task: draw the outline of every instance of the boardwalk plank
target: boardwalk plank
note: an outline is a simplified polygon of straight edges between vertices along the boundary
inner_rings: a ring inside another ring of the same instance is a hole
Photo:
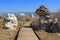
[[[33,31],[31,27],[30,29],[29,26],[28,28],[29,24],[25,23],[24,26],[28,26],[27,27],[22,27],[19,33],[17,40],[39,40]]]

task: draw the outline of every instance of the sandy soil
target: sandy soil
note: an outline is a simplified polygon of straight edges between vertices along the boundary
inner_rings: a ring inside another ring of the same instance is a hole
[[[16,27],[16,30],[4,29],[2,28],[4,27],[0,25],[0,40],[14,40],[19,29],[25,22],[23,21],[21,22],[20,22],[18,27]]]
[[[16,28],[16,30],[4,29],[1,27],[0,28],[0,40],[14,40],[15,36],[16,36],[18,30]]]
[[[59,37],[57,33],[49,33],[43,30],[39,30],[41,31],[35,31],[40,38],[42,40],[60,40],[60,35]]]

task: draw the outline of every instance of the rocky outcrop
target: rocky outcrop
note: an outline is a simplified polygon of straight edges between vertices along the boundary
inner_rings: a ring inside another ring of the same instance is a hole
[[[50,15],[49,10],[43,5],[41,5],[36,11],[36,12],[39,16],[43,16]]]
[[[43,24],[44,23],[51,22],[52,21],[51,18],[49,10],[43,5],[41,5],[40,8],[37,9],[36,12],[39,16],[39,22]]]
[[[44,6],[42,5],[43,6],[39,6],[41,7],[37,9],[36,12],[39,16],[39,20],[36,22],[32,22],[31,24],[32,28],[37,30],[41,30],[41,29],[46,31],[49,32],[60,32],[60,28],[58,23],[58,19],[56,18],[53,19],[51,18],[49,10]]]
[[[17,25],[18,27],[18,22],[16,16],[13,14],[8,13],[5,19],[5,23],[4,28],[8,28],[12,30],[16,28]]]

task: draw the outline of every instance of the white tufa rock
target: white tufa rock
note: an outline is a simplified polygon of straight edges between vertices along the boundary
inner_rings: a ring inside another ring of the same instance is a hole
[[[60,33],[58,33],[58,36],[60,36]]]
[[[25,14],[24,13],[20,13],[21,16],[25,16]]]
[[[15,29],[16,26],[18,26],[18,22],[16,16],[13,14],[8,13],[6,18],[5,19],[5,26],[3,27],[8,28],[12,29],[11,30]]]

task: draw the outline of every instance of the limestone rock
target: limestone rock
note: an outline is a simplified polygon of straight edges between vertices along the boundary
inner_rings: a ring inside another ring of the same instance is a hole
[[[18,22],[16,16],[13,14],[8,13],[5,19],[5,23],[4,27],[6,28],[10,28],[11,30],[15,28],[17,25],[18,27]]]
[[[49,10],[43,5],[41,5],[40,8],[37,9],[36,12],[39,16],[39,20],[36,24],[36,22],[32,23],[33,24],[32,27],[33,25],[35,29],[36,29],[38,25],[38,30],[39,28],[42,29],[43,29],[48,32],[60,32],[60,28],[58,23],[58,19],[57,18],[53,19],[51,18]]]
[[[36,11],[36,13],[40,16],[50,15],[49,10],[43,5],[41,5],[40,8],[39,7]]]

